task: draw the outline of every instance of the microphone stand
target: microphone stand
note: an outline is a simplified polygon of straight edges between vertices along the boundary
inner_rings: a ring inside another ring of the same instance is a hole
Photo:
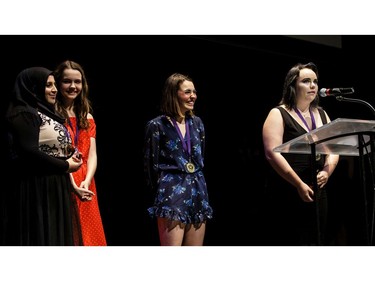
[[[375,143],[374,134],[370,134],[370,146],[372,154],[372,165],[370,165],[372,169],[370,169],[372,179],[373,193],[372,211],[371,218],[370,240],[370,245],[373,245],[374,222],[375,212],[375,187],[374,174],[373,174],[375,167]],[[368,107],[372,112],[375,117],[375,110],[373,106],[369,103],[363,100],[358,99],[348,98],[339,95],[335,97],[339,101],[344,101],[363,104],[364,105]],[[366,237],[368,234],[368,229],[367,231],[368,225],[367,211],[366,186],[364,183],[365,212],[366,230]],[[362,167],[363,170],[362,175],[364,172],[364,167]],[[366,176],[363,176],[363,181],[365,177]],[[359,147],[362,148],[361,144]]]
[[[340,95],[336,96],[336,98],[338,101],[345,101],[350,102],[363,104],[370,108],[375,118],[375,110],[373,106],[369,103],[363,100],[350,98],[347,98]]]

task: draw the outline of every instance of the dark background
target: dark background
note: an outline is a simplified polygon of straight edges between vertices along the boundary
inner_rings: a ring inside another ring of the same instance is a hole
[[[165,79],[174,72],[186,73],[193,78],[199,96],[194,111],[205,123],[207,147],[205,163],[205,172],[211,204],[214,210],[214,218],[208,222],[205,244],[216,246],[236,246],[267,245],[262,232],[265,224],[270,223],[263,220],[263,209],[267,200],[263,194],[263,182],[268,165],[264,160],[261,132],[263,123],[270,109],[280,101],[285,74],[294,64],[312,62],[317,64],[320,76],[319,88],[354,87],[355,93],[352,97],[374,104],[374,57],[375,36],[348,35],[300,36],[300,39],[278,35],[101,35],[0,35],[0,44],[2,51],[2,65],[0,69],[1,91],[4,96],[12,91],[15,78],[22,69],[32,66],[44,66],[53,70],[61,61],[68,59],[76,61],[82,65],[88,79],[97,127],[98,168],[96,175],[98,197],[108,245],[119,246],[158,245],[156,222],[147,216],[146,209],[152,202],[150,194],[144,183],[142,156],[144,128],[147,121],[157,115],[160,95]],[[363,209],[363,196],[358,175],[358,163],[356,157],[342,157],[339,166],[330,180],[331,223],[334,245],[365,245]],[[333,97],[321,98],[321,104],[333,120],[337,118],[374,119],[373,111],[361,104],[340,102]],[[310,40],[319,38],[320,43]],[[339,44],[328,44],[333,40]],[[367,201],[372,202],[371,194]]]

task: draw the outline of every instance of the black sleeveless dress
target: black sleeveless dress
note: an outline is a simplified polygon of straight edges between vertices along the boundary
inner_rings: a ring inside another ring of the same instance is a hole
[[[286,181],[280,176],[270,166],[266,178],[265,192],[266,198],[265,204],[266,224],[265,242],[269,245],[282,245],[286,246],[301,245],[317,245],[317,219],[316,204],[313,202],[309,203],[303,201],[299,196],[297,189]],[[312,184],[310,158],[311,156],[307,154],[295,154],[287,153],[283,155],[294,170],[306,184]],[[283,143],[284,143],[306,133],[306,131],[284,108],[279,106],[278,108],[282,115],[285,126],[284,129]],[[327,207],[326,192],[325,188],[319,190],[315,196],[315,203],[318,199],[321,239],[321,244],[324,244],[324,235],[326,227]],[[325,159],[324,155],[316,162],[318,170],[322,169]],[[318,108],[323,124],[328,123],[323,109]]]

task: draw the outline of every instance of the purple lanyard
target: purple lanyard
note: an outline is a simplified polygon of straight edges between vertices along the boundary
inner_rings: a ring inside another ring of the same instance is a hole
[[[182,142],[183,147],[184,151],[186,151],[188,154],[189,159],[191,156],[191,148],[190,137],[190,133],[188,124],[188,120],[186,118],[185,121],[185,125],[187,141],[186,141],[185,141],[179,128],[175,119],[171,118],[174,125]],[[186,143],[187,142],[187,145]]]
[[[74,134],[74,145],[77,146],[78,144],[79,129],[78,124],[78,119],[76,119],[76,131],[74,131],[72,124],[69,117],[68,116],[68,121],[69,125],[71,128]]]
[[[303,122],[308,129],[308,131],[310,131],[316,128],[316,125],[314,116],[311,111],[311,108],[309,108],[309,111],[312,122],[312,129],[310,129],[305,119],[302,115],[300,111],[299,111],[297,107],[294,107],[295,112],[296,112],[299,117]]]

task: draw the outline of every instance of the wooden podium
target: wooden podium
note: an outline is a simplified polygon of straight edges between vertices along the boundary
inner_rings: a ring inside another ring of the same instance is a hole
[[[368,245],[372,245],[373,235],[373,216],[372,214],[371,226],[368,222],[368,211],[366,191],[366,183],[367,179],[365,171],[365,157],[370,157],[371,169],[371,176],[373,175],[375,162],[375,153],[370,153],[375,150],[374,146],[375,126],[375,121],[369,120],[350,119],[338,118],[329,123],[274,148],[274,152],[300,154],[310,154],[315,157],[311,157],[312,179],[314,191],[318,190],[316,175],[316,167],[315,158],[319,154],[333,154],[347,156],[356,156],[360,157],[360,173],[361,183],[364,193],[366,236],[365,238]],[[318,245],[321,245],[321,236],[319,216],[319,200],[315,200],[316,208],[317,212],[316,216],[317,220],[317,231],[318,235],[317,240]],[[374,201],[372,205],[374,209]]]

